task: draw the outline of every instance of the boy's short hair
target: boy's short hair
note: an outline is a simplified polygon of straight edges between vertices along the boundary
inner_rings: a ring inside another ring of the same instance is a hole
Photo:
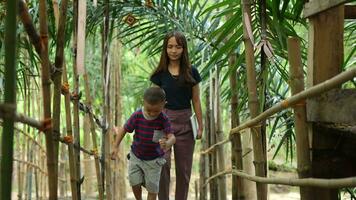
[[[166,96],[164,90],[158,87],[151,87],[147,89],[146,89],[144,93],[144,97],[143,97],[146,102],[152,105],[160,103],[165,101],[166,100]]]

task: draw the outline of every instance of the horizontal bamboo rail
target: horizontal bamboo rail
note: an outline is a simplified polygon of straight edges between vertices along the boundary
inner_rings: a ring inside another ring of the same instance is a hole
[[[79,110],[85,113],[90,114],[93,116],[94,120],[99,127],[103,129],[107,129],[107,127],[101,123],[101,122],[97,116],[92,112],[91,106],[89,106],[84,103],[80,101],[79,101],[81,97],[80,95],[76,95],[70,94],[70,99],[73,103],[73,100],[77,100],[78,98],[78,106]],[[69,85],[65,85],[64,89],[62,89],[62,95],[67,95],[65,94],[69,93]]]
[[[48,173],[40,168],[39,166],[31,162],[21,160],[14,158],[13,160],[20,163],[31,167],[37,170],[46,176],[48,176]],[[66,182],[66,179],[60,178],[59,179],[60,181],[65,182]]]
[[[280,102],[274,106],[268,109],[253,119],[249,120],[246,122],[235,128],[231,129],[230,134],[234,134],[238,133],[242,130],[250,127],[258,125],[258,123],[262,121],[276,113],[300,103],[306,99],[314,97],[318,95],[336,87],[356,77],[356,67],[351,69],[350,69],[339,74],[335,76],[330,79],[309,88]]]
[[[31,141],[38,146],[42,153],[46,153],[45,149],[44,148],[41,144],[28,134],[24,132],[24,131],[17,128],[15,128],[16,132],[18,132],[24,135],[25,136]]]
[[[335,76],[323,82],[313,86],[305,90],[282,101],[270,108],[260,114],[254,118],[249,120],[234,128],[230,130],[230,134],[229,138],[221,141],[213,145],[200,153],[204,155],[208,153],[218,146],[229,142],[231,134],[236,134],[247,128],[255,126],[259,126],[260,122],[277,113],[283,110],[294,106],[301,103],[306,99],[314,97],[318,95],[336,87],[356,77],[356,66]]]
[[[309,178],[300,178],[302,179],[294,178],[277,178],[263,177],[255,176],[251,175],[239,170],[232,169],[228,169],[226,170],[218,173],[208,178],[206,182],[203,186],[204,187],[212,180],[220,176],[230,174],[238,176],[249,180],[254,182],[268,184],[276,184],[292,186],[301,186],[312,187],[333,188],[356,187],[356,177],[352,177],[335,179],[331,179]]]
[[[14,158],[13,160],[17,162],[21,163],[25,165],[27,165],[39,171],[43,174],[47,176],[48,174],[47,172],[43,170],[37,165],[31,162],[21,160]]]
[[[0,104],[0,118],[13,117],[16,122],[20,122],[41,130],[45,129],[44,128],[44,123],[23,115],[22,114],[18,114],[13,111],[10,111],[8,106],[4,105],[5,104]],[[79,146],[71,143],[71,146],[72,144],[74,148],[78,149],[83,152],[89,155],[94,156],[98,156],[96,152],[94,151],[90,151]],[[21,130],[19,129],[17,129],[17,130],[29,138],[36,144],[41,148],[41,150],[45,152],[42,146],[35,140],[32,137]],[[69,145],[69,143],[62,138],[59,138],[59,141],[65,144]],[[96,117],[95,119],[99,121]]]
[[[98,156],[98,152],[97,154],[96,150],[88,150],[80,146],[79,146],[76,144],[75,143],[66,141],[64,138],[59,138],[59,141],[64,144],[67,145],[73,145],[73,148],[78,149],[84,153],[85,153],[91,156]]]
[[[43,127],[43,122],[37,120],[16,112],[16,105],[12,105],[1,103],[0,106],[0,118],[4,119],[5,118],[13,118],[15,122],[20,122],[35,128],[40,129]]]

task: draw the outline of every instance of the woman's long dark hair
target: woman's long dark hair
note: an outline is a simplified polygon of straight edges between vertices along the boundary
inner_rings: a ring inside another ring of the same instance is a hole
[[[182,46],[183,50],[182,55],[180,59],[180,63],[179,80],[180,83],[191,85],[194,85],[196,82],[192,76],[191,64],[189,59],[187,41],[185,37],[181,32],[177,31],[173,31],[173,32],[168,33],[165,37],[162,48],[162,51],[159,64],[158,65],[151,76],[153,76],[158,73],[168,71],[169,59],[168,55],[167,54],[167,50],[168,40],[173,37],[175,37],[176,41],[177,41],[178,45]]]

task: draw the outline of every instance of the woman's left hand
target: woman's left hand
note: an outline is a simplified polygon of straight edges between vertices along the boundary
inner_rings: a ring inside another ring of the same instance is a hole
[[[201,139],[202,137],[203,130],[204,129],[200,128],[198,130],[197,138],[195,139]]]

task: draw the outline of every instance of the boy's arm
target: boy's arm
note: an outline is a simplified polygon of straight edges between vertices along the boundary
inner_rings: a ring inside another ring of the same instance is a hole
[[[116,133],[116,138],[114,144],[113,151],[111,155],[111,159],[115,159],[116,157],[116,155],[119,149],[119,146],[126,133],[125,129],[122,127],[118,127],[120,128],[115,127],[114,130]]]

